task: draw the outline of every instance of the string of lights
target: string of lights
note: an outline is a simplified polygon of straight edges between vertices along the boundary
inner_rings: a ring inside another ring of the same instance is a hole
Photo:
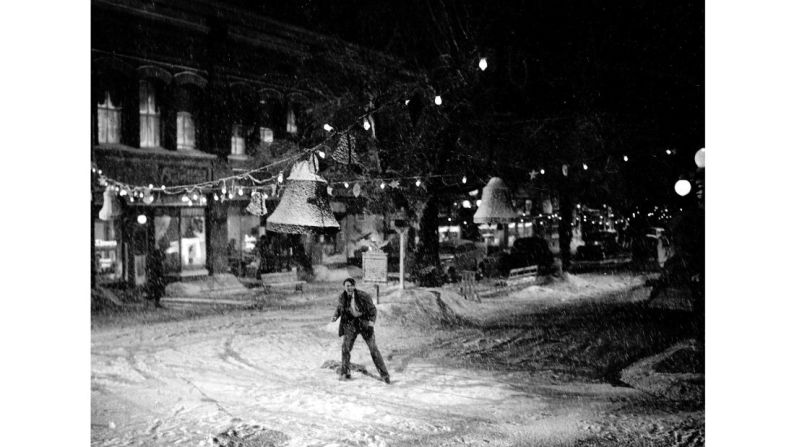
[[[361,108],[364,112],[355,117],[349,125],[339,130],[327,123],[322,126],[328,134],[322,141],[310,148],[304,149],[295,154],[273,162],[238,174],[203,182],[175,185],[135,185],[104,175],[102,170],[92,162],[92,173],[96,174],[100,185],[132,200],[150,197],[154,193],[169,195],[183,194],[183,199],[188,195],[188,202],[193,195],[200,196],[211,191],[215,197],[222,198],[231,195],[230,191],[236,191],[238,195],[270,187],[277,183],[283,183],[286,166],[313,154],[325,159],[329,145],[336,137],[348,134],[360,125],[367,131],[371,127],[369,117],[373,114],[385,108],[404,103],[407,107],[412,99],[405,99],[405,93],[401,93],[389,100],[381,101],[379,106],[374,107],[371,100]],[[380,185],[380,189],[405,187],[412,184],[419,188],[424,181],[435,178],[445,181],[453,178],[453,184],[463,185],[467,183],[468,176],[459,174],[438,174],[379,177],[379,176],[340,180],[329,182],[329,195],[335,186],[343,186],[347,189],[350,185],[374,183]],[[513,163],[488,160],[495,170],[509,168],[528,174],[530,181],[534,181],[538,175],[543,176],[547,174],[549,166],[537,166],[530,169],[526,166]],[[580,172],[587,171],[604,157],[608,160],[612,155],[603,155],[595,157],[582,158],[580,162],[574,163],[560,162],[558,167],[562,174],[567,177],[572,166],[582,167]],[[430,91],[435,105],[440,106],[444,104],[442,96],[452,93],[454,89],[438,91],[430,86],[421,90]],[[464,153],[457,153],[457,157],[463,157],[470,161],[483,163],[483,159]],[[279,169],[279,175],[259,179],[255,174],[259,174]],[[488,68],[487,58],[479,57],[477,66],[482,72]],[[676,150],[668,148],[663,152],[669,156],[674,154]],[[628,163],[630,159],[625,153],[622,157],[623,163]],[[485,180],[478,175],[470,173],[481,182]],[[411,91],[415,92],[419,87],[414,86]]]

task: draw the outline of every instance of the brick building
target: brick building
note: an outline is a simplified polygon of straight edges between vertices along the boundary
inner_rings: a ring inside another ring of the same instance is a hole
[[[260,167],[323,141],[323,122],[338,115],[342,95],[362,103],[377,85],[408,74],[395,68],[402,65],[391,57],[257,15],[227,2],[199,0],[146,1],[130,0],[92,0],[91,75],[92,162],[108,177],[133,185],[172,186],[209,182]],[[254,247],[263,219],[245,212],[248,196],[239,196],[223,201],[215,200],[217,193],[197,190],[187,201],[181,194],[158,194],[152,203],[123,196],[120,215],[111,220],[98,219],[103,203],[103,189],[94,185],[92,192],[92,279],[98,282],[139,286],[145,284],[145,267],[153,247],[161,245],[166,253],[165,272],[172,281],[242,270]]]

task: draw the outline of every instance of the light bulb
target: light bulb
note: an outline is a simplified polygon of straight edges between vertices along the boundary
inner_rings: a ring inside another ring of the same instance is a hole
[[[405,104],[407,107],[408,103],[409,105],[410,99],[407,99],[406,101],[405,99]]]
[[[188,198],[187,194],[183,194],[181,198],[181,201],[184,202],[188,202],[189,198]]]
[[[465,176],[463,176],[462,181],[463,184],[466,184],[467,182],[467,177]]]
[[[487,59],[484,57],[482,59],[481,57],[478,65],[482,72],[486,70],[488,65],[487,63]]]
[[[628,160],[628,156],[626,155],[625,154],[623,158],[624,162],[627,162]]]
[[[540,169],[540,171],[541,175],[545,175],[545,169]]]
[[[326,124],[323,125],[323,128],[324,130],[329,132],[333,130],[333,127],[326,123]]]
[[[483,200],[478,199],[477,201],[476,199],[476,206],[479,207],[481,205],[482,201]]]
[[[333,188],[330,186],[327,187],[327,192],[329,196],[331,196],[333,191]]]
[[[471,208],[471,202],[468,200],[464,200],[462,203],[463,208]]]
[[[221,189],[221,193],[225,195],[227,193],[227,189],[225,183],[224,184]]]
[[[583,165],[583,169],[586,170],[588,170],[588,166],[585,162]]]
[[[673,152],[669,149],[668,149],[665,151],[667,155],[671,155],[672,153]]]
[[[143,214],[141,214],[137,216],[137,222],[142,225],[147,223],[147,216]]]
[[[220,200],[219,199],[219,195],[218,197],[217,193],[214,193],[213,195],[213,199],[216,201]]]
[[[198,200],[198,194],[194,192],[192,195],[192,200]]]
[[[326,155],[324,151],[320,150],[317,151],[317,152],[320,157],[324,159]]]
[[[161,185],[161,190],[165,191],[166,188],[165,185]]]
[[[415,183],[418,188],[421,184],[421,180],[419,179],[417,179]]]
[[[348,182],[344,182],[344,187],[347,188],[349,187],[349,183]]]
[[[701,148],[696,152],[695,157],[695,162],[698,168],[704,168],[705,166],[705,148]]]
[[[440,95],[436,95],[434,100],[435,104],[440,106],[442,103],[442,99]]]
[[[682,197],[688,195],[691,190],[691,183],[687,180],[683,179],[677,181],[674,186],[675,192]]]
[[[278,183],[283,183],[284,179],[283,176],[283,172],[280,172],[278,176]]]
[[[242,196],[244,192],[243,193],[243,189],[244,188],[240,187],[238,189],[238,195]]]
[[[366,118],[364,118],[363,124],[363,128],[366,130],[370,130],[371,126],[368,119]]]
[[[384,183],[386,182],[381,182],[380,187],[381,189],[385,189],[386,184]]]

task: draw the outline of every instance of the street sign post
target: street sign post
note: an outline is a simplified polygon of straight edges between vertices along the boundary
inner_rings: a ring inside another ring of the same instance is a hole
[[[373,249],[362,254],[363,280],[364,282],[375,283],[376,293],[376,300],[379,305],[379,287],[380,283],[387,284],[387,254],[381,250],[377,249]]]

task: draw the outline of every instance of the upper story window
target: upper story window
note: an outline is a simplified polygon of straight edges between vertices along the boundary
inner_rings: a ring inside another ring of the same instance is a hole
[[[296,119],[296,115],[294,106],[290,103],[287,108],[286,121],[286,132],[292,135],[297,134],[298,130]]]
[[[231,147],[231,155],[245,155],[245,137],[244,126],[241,124],[235,124],[232,126]]]
[[[196,148],[195,140],[196,132],[193,116],[188,111],[179,111],[177,114],[177,150],[192,150]]]
[[[160,138],[160,111],[157,103],[156,90],[154,85],[150,81],[141,80],[139,90],[140,106],[139,110],[140,114],[140,147],[158,147],[161,145]]]
[[[103,102],[97,104],[97,139],[98,143],[120,143],[121,139],[121,117],[122,109],[120,105],[114,104],[111,98],[110,91],[104,91],[104,98]]]

